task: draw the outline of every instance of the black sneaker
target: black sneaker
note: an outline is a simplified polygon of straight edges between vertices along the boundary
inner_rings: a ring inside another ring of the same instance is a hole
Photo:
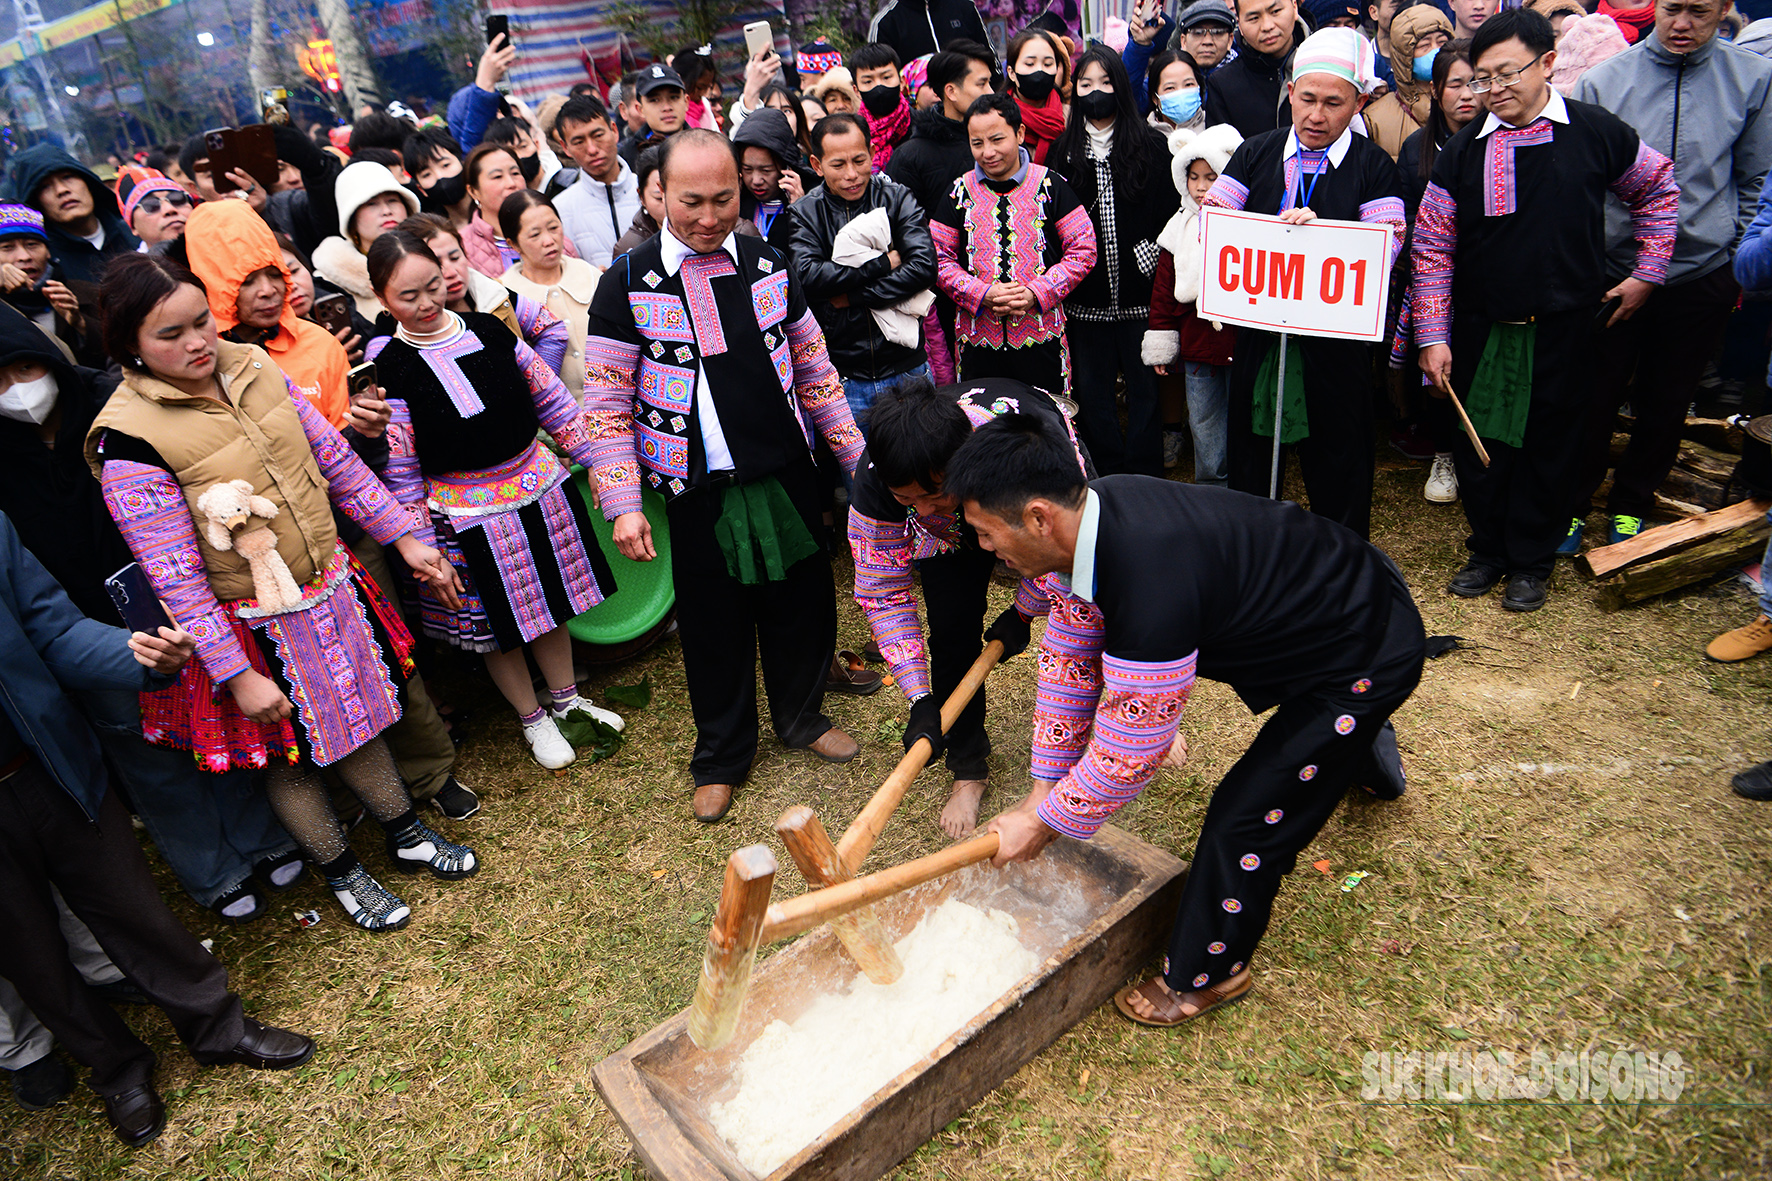
[[[1447,591],[1459,597],[1474,598],[1486,595],[1501,579],[1503,571],[1472,560],[1453,576],[1447,586]]]
[[[14,1099],[24,1110],[39,1111],[52,1107],[68,1097],[72,1093],[74,1081],[71,1072],[53,1048],[48,1054],[36,1061],[16,1070],[9,1071]]]
[[[476,793],[461,784],[451,775],[430,802],[446,817],[452,820],[463,820],[477,813],[480,808],[480,800]]]
[[[1731,781],[1733,791],[1744,798],[1760,801],[1772,801],[1772,762],[1766,762],[1736,774]]]
[[[1536,611],[1544,605],[1547,595],[1547,579],[1541,575],[1515,574],[1509,580],[1503,603],[1504,608],[1517,612],[1527,612]]]

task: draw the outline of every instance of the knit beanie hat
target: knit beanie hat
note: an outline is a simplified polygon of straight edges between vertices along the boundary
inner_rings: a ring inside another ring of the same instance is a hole
[[[1294,84],[1309,74],[1326,74],[1350,83],[1362,95],[1371,93],[1378,81],[1371,42],[1355,29],[1336,27],[1319,30],[1307,37],[1295,53],[1292,77]]]
[[[44,218],[41,213],[21,203],[11,202],[0,202],[0,240],[24,236],[30,236],[47,241]]]
[[[129,191],[122,208],[122,212],[125,223],[133,229],[133,215],[142,200],[152,193],[177,191],[188,196],[188,191],[176,182],[163,176],[146,177],[137,182]]]
[[[800,48],[797,53],[795,62],[796,68],[803,76],[817,76],[843,64],[843,53],[821,38]]]

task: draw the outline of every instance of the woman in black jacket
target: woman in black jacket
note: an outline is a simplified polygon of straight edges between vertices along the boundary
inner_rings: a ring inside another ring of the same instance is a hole
[[[1098,44],[1084,53],[1077,67],[1071,120],[1048,155],[1048,165],[1067,180],[1091,214],[1099,246],[1096,265],[1064,302],[1073,369],[1072,393],[1079,406],[1079,429],[1101,473],[1163,474],[1161,424],[1155,373],[1142,361],[1141,345],[1150,314],[1152,278],[1160,251],[1155,238],[1181,205],[1169,169],[1165,138],[1138,115],[1131,81],[1118,54]],[[1115,378],[1125,375],[1128,417],[1124,435],[1119,425]]]

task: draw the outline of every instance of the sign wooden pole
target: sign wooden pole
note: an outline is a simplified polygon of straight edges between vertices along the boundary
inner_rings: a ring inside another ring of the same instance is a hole
[[[1270,500],[1279,500],[1281,457],[1281,442],[1288,342],[1288,333],[1282,332],[1279,339],[1278,366],[1278,376],[1273,431],[1273,445],[1270,478]]]

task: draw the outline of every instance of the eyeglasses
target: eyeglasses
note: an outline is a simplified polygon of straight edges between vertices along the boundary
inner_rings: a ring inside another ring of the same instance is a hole
[[[1205,26],[1194,26],[1184,31],[1184,36],[1191,37],[1203,37],[1213,39],[1227,38],[1231,37],[1231,31],[1228,27],[1212,25]]]
[[[168,192],[165,196],[149,195],[142,198],[137,204],[137,210],[152,215],[160,212],[162,202],[173,208],[188,208],[193,204],[189,194]]]
[[[1511,71],[1505,71],[1489,77],[1478,78],[1474,77],[1467,84],[1470,91],[1475,94],[1487,93],[1495,88],[1509,89],[1518,83],[1526,72],[1542,61],[1544,54],[1540,54],[1523,66]]]

